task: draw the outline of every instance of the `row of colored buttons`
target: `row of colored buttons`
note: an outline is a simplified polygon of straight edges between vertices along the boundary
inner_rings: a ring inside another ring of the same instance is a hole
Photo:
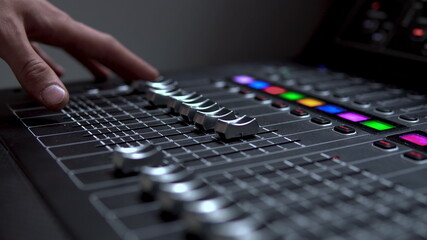
[[[351,122],[360,124],[367,127],[378,131],[382,131],[392,129],[397,127],[393,125],[388,123],[387,123],[353,111],[350,111],[342,107],[332,104],[326,102],[315,98],[309,97],[301,93],[293,91],[277,86],[272,85],[269,83],[264,81],[258,80],[250,76],[244,75],[239,75],[232,78],[233,82],[238,84],[247,86],[253,89],[262,91],[270,95],[273,95],[289,101],[294,102],[307,107],[314,108],[328,114],[333,115]]]

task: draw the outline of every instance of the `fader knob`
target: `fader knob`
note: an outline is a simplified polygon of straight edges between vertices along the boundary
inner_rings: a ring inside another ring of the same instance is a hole
[[[158,195],[158,199],[162,207],[162,209],[176,214],[180,214],[183,210],[183,205],[194,202],[207,197],[213,198],[218,194],[211,188],[205,184],[197,185],[197,182],[186,182],[182,183],[175,184],[175,189],[169,188],[164,183],[160,188]]]
[[[209,109],[201,110],[197,111],[194,116],[193,120],[196,127],[203,130],[207,131],[212,130],[215,128],[216,122],[220,119],[229,120],[236,119],[236,116],[233,111],[230,110],[223,107],[220,108],[211,112]]]
[[[185,203],[182,210],[181,215],[187,230],[190,232],[196,233],[202,228],[200,227],[201,221],[198,220],[205,217],[204,216],[210,215],[210,214],[218,211],[222,209],[231,207],[234,203],[229,200],[223,196],[216,195],[218,196],[211,197],[209,196],[189,203]]]
[[[211,100],[207,99],[201,102],[197,103],[183,103],[180,109],[180,114],[183,119],[188,122],[193,122],[193,119],[197,110],[212,109],[219,109],[219,107],[217,103]]]
[[[176,88],[160,89],[151,88],[147,89],[146,93],[146,97],[149,102],[155,106],[166,106],[169,98],[169,96],[177,94],[182,93],[182,90],[178,88],[174,87]]]
[[[175,182],[189,177],[190,173],[186,170],[182,168],[177,168],[172,171],[166,173],[152,174],[142,171],[140,174],[140,184],[143,191],[143,192],[148,193],[154,195],[158,192],[159,188],[160,185],[163,184]]]
[[[250,136],[257,134],[259,129],[259,125],[257,119],[247,116],[243,116],[236,119],[230,120],[219,119],[215,126],[215,131],[222,139],[229,140],[229,139],[245,137]]]
[[[171,95],[168,100],[167,105],[167,106],[172,113],[179,113],[182,103],[189,102],[199,101],[203,99],[203,95],[194,92],[188,95],[182,94],[182,96]]]
[[[163,80],[152,82],[146,82],[146,86],[149,88],[160,89],[167,89],[176,88],[178,84],[178,82],[174,80],[170,79],[163,79]]]
[[[154,146],[150,144],[143,145],[134,147],[116,147],[113,156],[113,163],[116,169],[119,170],[124,174],[128,174],[132,172],[138,172],[142,166],[160,165],[164,159],[164,155],[160,149],[160,148]]]

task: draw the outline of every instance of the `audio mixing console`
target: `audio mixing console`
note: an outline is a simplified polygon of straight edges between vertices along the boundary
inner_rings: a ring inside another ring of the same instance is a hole
[[[370,239],[426,237],[427,190],[425,186],[427,153],[426,114],[426,99],[424,95],[319,67],[313,68],[289,63],[273,65],[260,64],[231,66],[218,69],[206,76],[167,76],[154,83],[139,82],[131,86],[108,83],[89,89],[76,84],[70,105],[60,112],[52,112],[29,103],[11,104],[9,109],[26,128],[36,143],[35,151],[46,151],[54,163],[58,165],[83,195],[87,203],[115,232],[106,238],[118,236],[124,239],[180,239],[186,236],[204,239],[278,239],[282,236],[289,238],[349,238]],[[27,164],[41,164],[32,159]],[[15,152],[18,156],[29,153]]]
[[[48,110],[36,104],[21,90],[2,90],[0,96],[0,134],[3,147],[0,153],[12,162],[17,162],[66,236],[72,239],[123,239],[127,240],[194,239],[222,240],[227,239],[427,239],[427,96],[420,82],[424,81],[427,50],[425,0],[355,1],[336,1],[317,34],[299,57],[288,61],[233,64],[192,71],[165,73],[155,82],[138,81],[128,85],[119,80],[74,83],[67,86],[71,94],[71,102],[60,112]]]

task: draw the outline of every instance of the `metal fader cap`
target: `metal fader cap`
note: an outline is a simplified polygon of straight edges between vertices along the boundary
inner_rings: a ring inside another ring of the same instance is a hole
[[[230,120],[219,119],[216,123],[215,127],[215,131],[222,139],[227,140],[231,139],[251,136],[257,134],[259,129],[259,125],[257,119],[247,116],[243,116],[236,119]]]
[[[138,172],[141,167],[146,166],[151,166],[158,165],[162,164],[164,158],[164,154],[162,153],[161,149],[153,145],[149,144],[133,147],[116,147],[113,156],[113,163],[115,168],[126,174],[133,172]]]

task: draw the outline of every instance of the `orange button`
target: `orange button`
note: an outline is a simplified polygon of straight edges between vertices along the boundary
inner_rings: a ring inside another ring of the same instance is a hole
[[[297,101],[299,103],[308,107],[315,107],[320,106],[325,104],[325,102],[315,99],[311,98],[303,98],[305,99],[301,99]]]

